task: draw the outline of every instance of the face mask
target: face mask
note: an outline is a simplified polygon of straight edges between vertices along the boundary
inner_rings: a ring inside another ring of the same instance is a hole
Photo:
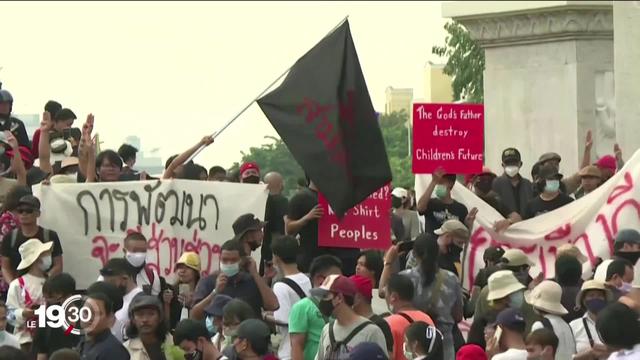
[[[520,309],[522,306],[524,302],[524,295],[522,291],[517,291],[519,292],[514,293],[509,296],[509,307],[513,309]]]
[[[632,289],[633,288],[631,284],[626,282],[623,282],[622,286],[618,287],[619,288],[617,289],[626,294],[630,292]]]
[[[332,300],[322,300],[318,302],[318,307],[321,313],[326,317],[330,317],[332,315],[334,308],[334,304],[333,306]]]
[[[40,267],[43,272],[46,272],[52,265],[52,260],[51,256],[47,256],[41,259]]]
[[[434,189],[436,197],[439,199],[443,199],[446,196],[447,192],[447,188],[445,185],[439,184],[437,185],[436,185],[435,189]]]
[[[403,349],[404,357],[408,360],[412,360],[413,358],[413,353],[410,351],[409,350],[406,343],[403,343]]]
[[[606,300],[598,298],[594,298],[585,301],[585,305],[588,311],[594,314],[598,314],[607,304]]]
[[[235,275],[239,272],[239,262],[235,263],[229,264],[220,264],[220,270],[224,273],[229,277],[231,277]]]
[[[474,185],[476,189],[485,194],[489,193],[492,189],[492,185],[493,181],[490,179],[488,180],[480,180]]]
[[[640,251],[626,252],[620,251],[618,251],[614,254],[618,257],[623,258],[629,261],[633,264],[635,265],[640,257]]]
[[[448,249],[449,253],[455,257],[458,257],[458,259],[460,255],[463,250],[463,248],[453,243],[448,247]]]
[[[508,177],[514,177],[517,175],[519,171],[519,167],[517,166],[505,166],[504,168],[505,172]]]
[[[550,193],[556,192],[559,190],[560,186],[560,181],[558,180],[546,180],[544,191]]]
[[[222,333],[225,338],[225,340],[229,340],[236,335],[237,329],[229,327],[223,327]]]
[[[205,320],[205,323],[210,336],[212,336],[216,334],[217,333],[217,329],[213,321],[213,317],[209,316],[207,316]]]
[[[137,252],[135,253],[131,252],[127,252],[125,256],[127,261],[134,267],[138,268],[143,266],[146,260],[146,252]]]
[[[260,178],[256,176],[249,176],[245,178],[241,181],[244,183],[259,184],[260,180]]]

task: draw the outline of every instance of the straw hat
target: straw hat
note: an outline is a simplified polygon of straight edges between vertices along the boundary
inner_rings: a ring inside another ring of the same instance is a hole
[[[553,281],[545,280],[535,287],[526,298],[527,302],[535,308],[554,315],[566,315],[568,312],[561,303],[562,293],[562,289],[560,285]]]
[[[506,265],[510,267],[514,267],[526,265],[533,266],[534,264],[521,249],[509,249],[505,251],[505,252],[502,258],[506,261]]]
[[[583,302],[585,293],[590,290],[600,290],[604,292],[607,303],[613,302],[613,295],[610,290],[605,287],[604,283],[596,280],[589,280],[584,282],[581,288],[576,297],[576,309],[583,309]]]
[[[182,264],[198,272],[202,271],[201,270],[200,256],[197,253],[193,252],[184,252],[181,256],[176,264],[176,266]]]
[[[581,252],[579,248],[572,244],[567,243],[562,245],[557,248],[557,256],[566,255],[574,257],[583,264],[588,260],[586,256]]]
[[[22,270],[27,268],[33,264],[40,256],[43,253],[51,250],[53,242],[49,242],[43,243],[38,239],[33,238],[20,245],[18,250],[21,257],[21,261],[18,266],[16,270]]]
[[[494,273],[488,278],[488,285],[489,291],[486,299],[490,301],[504,298],[515,292],[520,290],[525,289],[525,286],[517,280],[512,271],[505,270],[501,270]]]

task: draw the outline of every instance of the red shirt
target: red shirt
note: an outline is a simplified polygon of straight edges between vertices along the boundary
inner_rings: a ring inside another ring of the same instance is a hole
[[[35,131],[32,138],[32,147],[31,151],[33,155],[34,160],[38,158],[39,158],[39,148],[40,132],[40,128],[39,128],[35,130]]]
[[[410,325],[409,321],[401,315],[394,314],[385,318],[390,327],[394,342],[394,348],[392,360],[406,360],[403,350],[404,336],[405,331]],[[431,325],[435,325],[430,316],[423,312],[418,310],[408,310],[406,311],[401,311],[401,313],[405,314],[411,318],[415,322],[424,322]]]

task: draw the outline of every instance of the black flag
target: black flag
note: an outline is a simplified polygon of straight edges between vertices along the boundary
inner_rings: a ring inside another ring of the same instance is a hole
[[[276,89],[258,100],[258,104],[305,172],[327,199],[335,213],[340,217],[350,208],[358,204],[372,193],[391,181],[391,172],[383,139],[360,65],[347,21],[346,21],[296,62],[281,85]]]

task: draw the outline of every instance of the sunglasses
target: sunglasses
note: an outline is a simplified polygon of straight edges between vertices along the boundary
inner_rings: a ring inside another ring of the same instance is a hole
[[[25,208],[21,208],[23,209],[17,209],[17,213],[20,214],[33,214],[35,211],[35,209]]]

